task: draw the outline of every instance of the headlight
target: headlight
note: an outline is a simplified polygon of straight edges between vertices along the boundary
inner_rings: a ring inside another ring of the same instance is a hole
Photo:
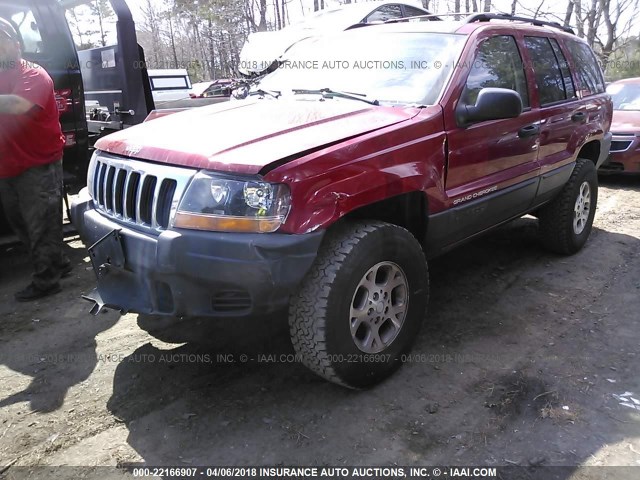
[[[193,179],[186,191],[179,205],[172,226],[180,228],[215,231],[246,232],[257,232],[261,233],[272,232],[278,229],[286,219],[290,208],[290,192],[285,184],[274,184],[251,178],[243,179],[226,175],[203,172],[199,172]]]

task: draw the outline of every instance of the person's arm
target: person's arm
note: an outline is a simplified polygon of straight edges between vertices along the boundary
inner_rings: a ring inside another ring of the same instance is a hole
[[[0,114],[13,115],[23,115],[27,113],[33,109],[37,105],[20,96],[16,95],[0,95]]]

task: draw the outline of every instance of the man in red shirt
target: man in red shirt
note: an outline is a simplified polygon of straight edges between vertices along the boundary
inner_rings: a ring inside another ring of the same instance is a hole
[[[18,301],[30,301],[60,292],[60,278],[70,272],[71,265],[63,250],[62,213],[62,159],[64,144],[53,87],[53,82],[44,69],[31,66],[22,60],[20,37],[11,24],[0,18],[0,201],[10,224],[23,243],[29,248],[34,271],[32,283],[15,295]]]

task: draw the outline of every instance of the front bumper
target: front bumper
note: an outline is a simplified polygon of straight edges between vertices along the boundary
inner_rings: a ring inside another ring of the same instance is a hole
[[[84,197],[73,203],[71,210],[72,220],[85,244],[92,246],[115,230],[119,230],[120,243],[124,261],[122,266],[100,253],[100,247],[90,249],[98,280],[97,292],[105,306],[127,312],[185,317],[239,318],[260,316],[287,306],[290,296],[299,285],[314,261],[325,232],[321,231],[303,235],[273,234],[250,234],[177,230],[166,230],[156,236],[119,223],[102,215],[94,209],[90,198]]]

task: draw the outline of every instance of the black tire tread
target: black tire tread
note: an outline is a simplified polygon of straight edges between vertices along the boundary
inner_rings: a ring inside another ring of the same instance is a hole
[[[292,298],[289,313],[289,321],[291,340],[296,353],[304,365],[318,375],[332,382],[350,388],[357,388],[340,378],[333,367],[327,351],[325,329],[326,331],[326,313],[333,282],[347,257],[367,235],[381,228],[397,228],[411,237],[420,248],[416,239],[406,230],[399,226],[377,221],[359,221],[340,225],[329,231],[314,263],[297,292]]]
[[[542,243],[548,249],[556,253],[566,255],[577,252],[571,240],[571,232],[565,226],[572,221],[574,210],[575,201],[574,188],[586,169],[595,171],[595,167],[592,161],[587,159],[578,158],[574,169],[568,181],[559,195],[553,200],[538,211],[539,221],[539,232]],[[592,208],[596,208],[595,202]]]

